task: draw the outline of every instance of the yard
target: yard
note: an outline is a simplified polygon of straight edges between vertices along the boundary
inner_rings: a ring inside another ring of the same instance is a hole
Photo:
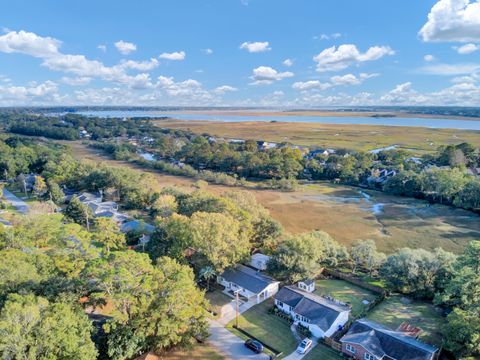
[[[337,279],[324,279],[316,281],[316,288],[314,293],[318,295],[327,295],[332,297],[337,300],[350,304],[352,307],[352,315],[355,316],[359,315],[366,307],[362,302],[364,300],[371,302],[376,298],[376,294],[346,281]]]
[[[255,306],[248,310],[239,317],[239,327],[252,335],[264,343],[282,352],[284,357],[285,356],[296,350],[297,342],[291,332],[289,324],[283,319],[277,316],[268,313],[268,310],[273,307],[273,299],[269,299]],[[228,329],[235,334],[243,338],[247,337],[232,327],[235,325],[235,319],[227,325]]]
[[[419,327],[423,330],[420,335],[419,339],[423,341],[437,346],[441,345],[441,337],[440,330],[446,321],[432,304],[426,302],[416,301],[399,295],[397,296],[392,296],[376,306],[367,316],[368,319],[375,321],[395,330],[402,322],[406,321],[411,325]]]
[[[222,315],[221,314],[221,310],[224,305],[228,304],[233,301],[233,299],[224,294],[219,290],[216,290],[211,292],[207,292],[205,295],[206,299],[210,302],[210,306],[207,310],[212,311],[217,314],[213,318],[217,318]]]
[[[333,349],[322,343],[319,343],[316,347],[311,350],[303,359],[306,360],[336,360],[343,359],[343,356],[338,352]]]
[[[159,355],[158,358],[164,360],[178,360],[182,359],[201,360],[222,360],[225,358],[219,354],[207,344],[197,344],[190,350],[182,350],[178,349],[170,351],[162,355]]]

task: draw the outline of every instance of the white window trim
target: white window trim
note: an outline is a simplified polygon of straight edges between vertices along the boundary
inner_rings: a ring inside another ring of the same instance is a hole
[[[346,350],[352,353],[356,353],[356,349],[352,346],[350,344],[346,344]]]
[[[364,359],[367,360],[376,360],[376,357],[367,352],[365,352],[364,355]]]

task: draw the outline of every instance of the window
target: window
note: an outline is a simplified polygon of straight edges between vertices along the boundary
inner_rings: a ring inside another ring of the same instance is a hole
[[[367,360],[374,360],[376,359],[375,356],[372,355],[368,353],[365,353],[364,355],[364,359]]]
[[[356,353],[356,349],[352,346],[350,344],[346,344],[346,350],[352,353]]]
[[[283,307],[283,303],[277,300],[277,306],[282,307]]]

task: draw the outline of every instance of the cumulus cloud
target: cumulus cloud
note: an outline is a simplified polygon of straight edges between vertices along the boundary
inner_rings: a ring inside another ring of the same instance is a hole
[[[295,82],[292,86],[293,89],[301,91],[312,90],[324,90],[328,89],[332,87],[332,84],[328,83],[323,83],[318,80],[309,80],[311,81],[301,82]]]
[[[152,70],[158,66],[159,64],[158,60],[154,58],[149,59],[151,60],[143,61],[132,61],[134,60],[123,61],[118,65],[117,66],[124,69],[130,69],[142,71],[148,71]]]
[[[435,60],[435,57],[432,55],[428,54],[424,56],[424,60],[427,62],[431,62]]]
[[[394,54],[394,52],[389,46],[374,46],[369,48],[366,52],[362,53],[358,50],[356,46],[351,44],[344,44],[337,47],[333,46],[324,50],[313,58],[313,59],[317,64],[316,68],[318,72],[339,71],[347,68],[353,64],[377,60],[385,56]]]
[[[469,43],[459,47],[454,47],[454,48],[459,54],[464,55],[470,54],[479,50],[480,50],[480,46],[472,43]]]
[[[218,87],[213,90],[215,94],[222,95],[229,92],[233,92],[239,90],[236,88],[228,85],[224,85]]]
[[[59,96],[57,83],[48,80],[40,84],[32,83],[26,86],[9,86],[11,85],[4,86],[0,85],[0,104],[4,105],[18,105],[31,104],[40,105],[58,103],[65,98]]]
[[[102,52],[106,52],[107,49],[106,45],[102,44],[101,44],[97,46],[97,49],[101,50]]]
[[[99,78],[103,80],[115,82],[136,88],[147,87],[151,86],[150,80],[148,74],[140,74],[133,76],[128,74],[126,70],[137,70],[150,69],[156,65],[156,61],[138,62],[122,62],[114,66],[105,66],[102,62],[95,60],[90,60],[83,55],[71,54],[65,54],[60,51],[61,41],[48,37],[42,37],[33,33],[22,31],[17,32],[12,31],[0,37],[0,52],[11,53],[22,53],[42,59],[42,66],[54,71],[58,71],[75,75],[80,78]]]
[[[436,64],[432,64],[421,67],[418,72],[431,75],[437,75],[454,76],[474,73],[480,70],[480,64],[471,63],[449,64],[441,63]]]
[[[276,81],[281,80],[285,78],[292,77],[294,74],[291,72],[279,72],[271,67],[265,66],[261,66],[254,69],[251,79],[255,81],[251,84],[259,85],[266,84],[270,84]]]
[[[121,54],[126,55],[127,55],[135,51],[136,51],[137,48],[135,44],[121,40],[114,44],[117,49]]]
[[[162,53],[159,57],[159,58],[173,61],[181,61],[185,59],[186,55],[187,54],[183,51],[179,51],[179,52],[166,53]]]
[[[361,73],[357,76],[352,74],[348,74],[340,76],[332,76],[328,82],[321,82],[318,80],[312,80],[304,82],[295,82],[292,86],[293,89],[301,91],[316,90],[323,91],[334,87],[341,86],[345,86],[360,85],[367,79],[379,76],[379,74],[375,73],[371,74],[365,73]]]
[[[240,45],[240,49],[246,50],[250,53],[256,53],[270,51],[271,49],[269,46],[269,42],[267,41],[265,42],[245,42]]]
[[[90,83],[92,79],[89,77],[77,77],[73,78],[69,77],[62,77],[61,79],[62,83],[73,86],[81,86],[86,85]]]
[[[288,58],[284,60],[283,63],[284,66],[291,67],[293,65],[294,61],[292,59]]]
[[[213,54],[213,50],[209,48],[205,48],[207,49],[202,49],[202,52],[207,55],[209,55]]]
[[[48,37],[42,37],[30,32],[26,32],[22,30],[18,32],[14,31],[9,32],[4,35],[0,36],[0,51],[6,53],[21,53],[36,57],[42,58],[54,56],[58,54],[59,47],[61,46],[61,42],[59,40]]]
[[[425,42],[471,42],[480,41],[480,2],[476,0],[439,0],[432,8],[428,16],[428,20],[418,33]]]
[[[330,34],[322,34],[318,36],[314,36],[314,39],[323,40],[337,39],[341,37],[343,35],[340,33],[334,33]]]

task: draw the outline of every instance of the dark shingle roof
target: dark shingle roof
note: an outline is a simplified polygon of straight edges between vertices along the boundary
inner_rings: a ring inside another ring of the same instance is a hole
[[[296,287],[290,286],[284,286],[274,297],[275,299],[293,307],[293,311],[297,314],[301,315],[309,319],[312,324],[319,326],[322,330],[327,331],[332,325],[338,317],[341,312],[350,311],[348,307],[336,303],[330,300],[324,298],[301,290]]]
[[[221,277],[230,282],[234,283],[247,290],[253,293],[257,294],[261,292],[269,285],[278,282],[271,278],[261,274],[254,270],[248,267],[239,264],[236,268],[230,269],[225,270]]]
[[[434,347],[419,341],[401,332],[391,330],[375,322],[365,319],[361,319],[353,323],[348,333],[339,341],[348,343],[359,344],[369,352],[379,358],[386,356],[399,360],[430,360],[438,349]]]

